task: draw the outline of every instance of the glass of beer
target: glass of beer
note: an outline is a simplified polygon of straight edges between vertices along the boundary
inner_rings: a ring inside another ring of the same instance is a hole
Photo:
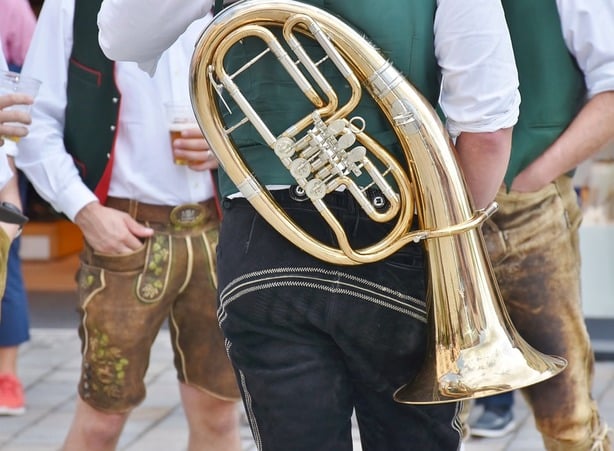
[[[33,100],[38,93],[41,83],[40,81],[31,77],[25,76],[19,73],[11,71],[4,70],[0,72],[0,96],[17,93],[29,95]],[[5,110],[20,110],[29,113],[31,109],[31,104],[18,104],[5,108]],[[24,124],[18,123],[6,122],[5,125],[24,126]],[[16,142],[20,139],[15,136],[7,136],[5,137]]]
[[[191,129],[199,127],[192,108],[191,104],[175,103],[166,103],[165,106],[168,126],[170,132],[171,146],[175,139],[180,138],[183,130]],[[174,163],[180,165],[187,165],[188,161],[173,156]]]

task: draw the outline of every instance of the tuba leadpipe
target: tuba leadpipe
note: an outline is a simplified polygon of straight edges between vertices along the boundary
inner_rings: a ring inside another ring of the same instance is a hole
[[[361,35],[338,18],[314,6],[293,1],[242,0],[221,11],[205,29],[197,43],[192,60],[190,89],[193,106],[201,129],[225,172],[258,213],[285,238],[314,257],[338,265],[356,265],[382,260],[410,242],[423,242],[428,259],[429,275],[428,311],[430,328],[428,357],[420,376],[395,392],[395,400],[402,403],[424,404],[456,401],[496,394],[530,385],[554,376],[567,366],[563,358],[542,354],[526,343],[513,327],[502,301],[479,227],[497,208],[495,203],[480,211],[474,208],[448,134],[430,103]],[[238,127],[253,126],[331,227],[340,247],[325,245],[295,224],[260,182],[233,143],[231,135]],[[313,106],[313,111],[278,134],[271,132],[234,81],[239,73],[248,70],[264,55],[272,52]],[[326,195],[340,188],[348,189],[372,221],[395,223],[383,240],[353,250],[343,229],[324,201]],[[405,156],[405,166],[367,133],[368,126],[361,117],[350,117],[363,95],[363,89],[376,101],[393,129]],[[353,91],[347,102],[341,106],[336,93],[296,37],[296,33],[315,39]],[[261,39],[266,49],[229,75],[224,64],[227,52],[247,37]],[[233,125],[227,125],[221,115],[226,92],[245,116]],[[364,192],[374,185],[386,199],[387,210],[375,209]],[[357,183],[357,175],[368,173],[372,181],[366,187]],[[280,42],[269,28],[281,31],[285,42]],[[415,215],[418,219],[418,230],[412,230]]]

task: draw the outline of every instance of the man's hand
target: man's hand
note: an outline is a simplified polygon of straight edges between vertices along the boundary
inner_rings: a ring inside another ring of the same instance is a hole
[[[141,239],[153,235],[153,229],[144,226],[133,219],[127,213],[103,206],[96,201],[88,204],[78,212],[75,218],[75,222],[80,228],[86,240],[95,251],[108,254],[122,254],[136,250],[142,246]]]
[[[27,134],[28,130],[25,126],[31,124],[31,118],[30,114],[23,111],[13,109],[7,110],[6,108],[16,105],[27,105],[32,104],[33,100],[30,96],[23,94],[15,94],[0,95],[0,146],[4,143],[3,137],[14,137],[18,138],[23,137]],[[21,123],[23,126],[15,124],[8,125],[7,122],[16,123]]]
[[[204,138],[200,129],[195,128],[182,131],[181,138],[174,140],[172,144],[174,157],[179,159],[186,160],[190,169],[198,171],[202,171],[214,169],[218,168],[218,162],[210,148],[207,142]]]
[[[549,174],[540,174],[538,165],[533,166],[529,166],[515,177],[510,188],[513,191],[526,193],[538,191],[548,185],[554,178],[549,176]]]

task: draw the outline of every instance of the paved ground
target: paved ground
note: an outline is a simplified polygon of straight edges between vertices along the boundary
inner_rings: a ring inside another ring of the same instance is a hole
[[[27,396],[27,412],[23,417],[0,417],[0,449],[9,451],[51,451],[59,448],[72,416],[79,363],[79,344],[75,331],[70,329],[51,329],[37,328],[32,331],[32,340],[21,349],[20,369]],[[133,414],[122,437],[119,449],[129,451],[178,451],[186,449],[186,425],[178,398],[176,382],[171,362],[167,331],[163,330],[156,343],[148,376],[148,395],[146,400]],[[516,412],[519,428],[514,434],[502,439],[469,440],[464,447],[466,451],[535,451],[544,449],[523,401],[517,397]],[[595,394],[609,423],[614,425],[614,362],[599,362],[597,366]],[[255,451],[248,429],[244,426],[243,434],[246,451]],[[354,449],[360,450],[358,443]]]
[[[19,417],[0,417],[0,449],[9,451],[47,451],[59,449],[71,420],[75,399],[80,360],[78,337],[73,329],[39,329],[32,330],[32,340],[21,349],[20,374],[26,387],[27,405],[26,415]],[[122,436],[120,449],[134,451],[139,450],[164,451],[182,450],[186,448],[186,425],[179,402],[167,331],[162,331],[155,345],[151,364],[148,373],[148,395],[146,400],[133,414]],[[246,450],[255,449],[250,447],[249,432],[245,430]]]
[[[58,450],[71,420],[75,398],[79,364],[79,342],[74,326],[76,319],[72,303],[60,302],[57,294],[50,298],[43,296],[34,297],[32,340],[22,347],[19,364],[21,376],[26,388],[27,413],[20,417],[0,417],[0,450],[13,451],[47,451]],[[183,451],[186,445],[186,423],[179,402],[167,330],[162,330],[153,350],[151,363],[148,374],[148,395],[146,400],[133,414],[121,438],[120,450],[131,451]],[[516,416],[519,426],[515,433],[502,439],[471,439],[465,445],[465,451],[535,451],[544,450],[531,418],[522,399],[517,395]],[[610,425],[614,425],[614,361],[608,360],[597,363],[594,395],[602,406],[604,416]],[[248,429],[243,425],[244,451],[255,451]],[[355,451],[361,450],[356,440]]]

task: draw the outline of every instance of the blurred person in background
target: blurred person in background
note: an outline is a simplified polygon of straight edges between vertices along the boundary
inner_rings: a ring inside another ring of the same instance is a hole
[[[579,231],[582,215],[572,180],[575,168],[614,140],[614,47],[611,42],[614,25],[614,3],[610,0],[502,0],[512,40],[520,82],[521,101],[519,120],[513,132],[511,160],[505,177],[505,185],[495,197],[500,209],[483,225],[484,235],[502,295],[513,322],[521,336],[540,352],[565,357],[569,366],[556,377],[522,390],[530,406],[547,451],[569,451],[610,450],[609,429],[601,417],[592,393],[594,356],[582,309]],[[512,394],[482,399],[485,411],[469,426],[474,435],[496,437],[513,431]]]
[[[2,43],[2,47],[6,61],[10,70],[18,72],[23,64],[32,36],[36,23],[36,16],[28,0],[1,0],[0,29],[0,36]]]
[[[9,250],[5,293],[1,301],[0,324],[0,415],[19,415],[25,413],[25,398],[22,384],[18,376],[18,356],[19,346],[29,340],[29,316],[27,295],[22,273],[21,262],[19,255],[20,237],[13,240]],[[27,0],[0,0],[1,7],[0,20],[0,37],[5,59],[9,69],[18,72],[23,64],[36,23],[36,16]],[[27,184],[26,180],[17,170],[15,174],[18,191],[13,202],[23,209]],[[16,149],[15,143],[7,141],[6,151],[13,156]]]
[[[152,344],[166,321],[169,327],[181,400],[189,427],[187,450],[239,451],[239,393],[217,321],[215,291],[216,280],[215,257],[219,225],[211,171],[218,166],[196,122],[172,142],[163,104],[180,100],[189,104],[188,68],[196,39],[209,17],[195,24],[165,53],[159,76],[151,78],[132,63],[114,63],[105,57],[98,46],[96,19],[101,0],[45,0],[22,72],[43,82],[32,112],[33,122],[29,135],[20,141],[16,162],[44,200],[79,226],[85,239],[78,275],[79,314],[82,360],[76,409],[62,449],[81,451],[115,450],[131,411],[147,397],[145,379]],[[182,157],[186,164],[176,164],[173,157]]]

